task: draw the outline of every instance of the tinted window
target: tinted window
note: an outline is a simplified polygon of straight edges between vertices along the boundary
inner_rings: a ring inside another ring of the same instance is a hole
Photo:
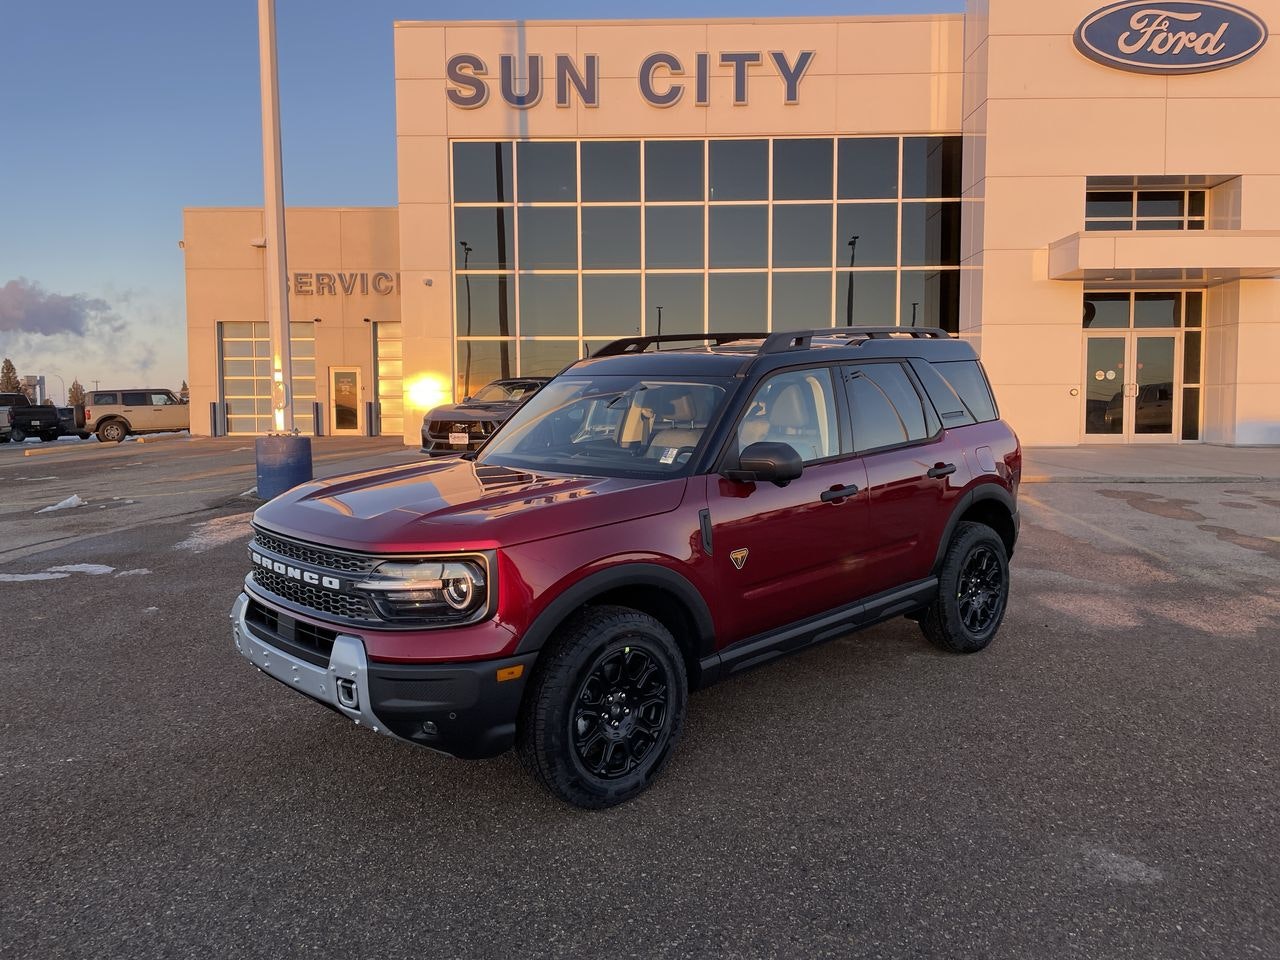
[[[738,433],[739,452],[754,442],[779,442],[791,445],[806,463],[839,455],[839,435],[831,376],[828,368],[811,368],[781,373],[769,378],[758,387],[739,426]]]
[[[710,142],[710,200],[766,200],[768,196],[768,142],[763,140],[723,140]]]
[[[819,205],[801,204],[775,206],[773,212],[774,225],[773,258],[775,266],[807,267],[832,266],[832,207],[828,204]]]
[[[649,268],[701,268],[703,264],[703,207],[674,206],[670,207],[651,207],[646,209],[646,261]]]
[[[519,209],[521,269],[576,269],[578,228],[576,212],[573,208],[535,207]]]
[[[569,142],[520,142],[517,148],[517,157],[519,164],[519,189],[521,202],[571,202],[577,199],[576,144]]]
[[[871,204],[841,204],[838,209],[835,257],[839,266],[895,266],[897,262],[898,232],[898,205],[893,203],[875,203]]]
[[[1130,191],[1121,192],[1091,191],[1086,193],[1086,218],[1132,218],[1133,212],[1133,195]]]
[[[514,353],[514,341],[459,341],[457,374],[459,396],[469,396],[485,384],[500,377],[508,377],[515,372]]]
[[[960,137],[909,137],[903,139],[903,175],[902,196],[907,197],[960,197],[962,149]]]
[[[582,309],[584,334],[614,336],[640,335],[641,294],[641,280],[639,275],[627,275],[587,275],[582,278]]]
[[[456,281],[456,304],[457,332],[459,336],[514,336],[514,287],[513,278],[509,276],[476,276],[467,274],[458,277]],[[499,374],[492,374],[484,382],[495,379]],[[509,370],[501,376],[511,375]]]
[[[513,242],[512,209],[503,207],[485,208],[456,207],[454,211],[456,244],[455,251],[457,269],[510,269],[514,266]]]
[[[512,200],[512,167],[511,146],[510,142],[494,143],[454,142],[453,149],[454,198],[456,202],[508,202]]]
[[[678,201],[699,200],[703,199],[703,141],[650,141],[645,144],[645,197],[651,201]]]
[[[581,147],[581,159],[582,199],[587,202],[598,201],[638,201],[640,197],[640,175],[639,144],[635,142],[582,142]]]
[[[107,405],[113,405],[118,403],[117,394],[104,392],[99,392],[92,394],[90,404]]]
[[[833,165],[833,152],[832,141],[828,139],[782,139],[774,141],[774,199],[787,200],[812,199],[828,199],[832,197]]]
[[[903,203],[902,208],[902,265],[958,265],[960,256],[960,203]]]
[[[908,270],[901,273],[901,326],[938,327],[953,333],[958,332],[959,296],[960,271],[912,271]]]
[[[998,419],[995,404],[985,377],[977,361],[954,361],[934,364],[934,368],[947,380],[977,421],[982,422]]]
[[[1176,327],[1180,325],[1181,317],[1181,296],[1177,293],[1152,293],[1140,292],[1135,294],[1134,303],[1134,326],[1139,328],[1162,327]]]
[[[581,212],[582,222],[582,257],[584,269],[619,268],[639,269],[640,265],[640,207],[584,207]]]
[[[1127,328],[1130,323],[1130,295],[1126,293],[1086,293],[1083,304],[1083,327],[1096,329],[1101,328]]]
[[[773,327],[775,331],[831,327],[831,271],[816,272],[776,272],[773,276]]]
[[[668,333],[666,334],[703,332],[703,275],[653,274],[646,277],[646,295],[647,313],[645,325],[645,334]]]
[[[128,406],[142,406],[149,405],[149,396],[144,392],[123,392],[122,397],[123,405]]]
[[[849,391],[854,449],[859,452],[900,444],[908,440],[905,426],[887,395],[875,382],[864,376],[855,376],[849,382]]]
[[[709,331],[716,332],[764,331],[766,327],[768,302],[767,279],[765,273],[726,273],[709,275]]]
[[[152,406],[158,406],[175,404],[177,402],[166,392],[155,392],[150,394],[150,402]]]
[[[912,361],[911,365],[945,426],[952,427],[975,423],[974,418],[949,382],[942,376],[932,364],[922,360]]]
[[[573,276],[539,275],[525,275],[520,280],[520,332],[522,336],[576,336],[578,332],[577,279]],[[543,371],[523,368],[521,374],[537,375]]]
[[[908,440],[915,441],[924,439],[929,435],[921,399],[903,367],[898,363],[862,364],[853,368],[855,381],[860,375],[870,380],[878,387],[893,406]],[[857,419],[855,416],[855,445],[862,446],[856,430]]]
[[[898,138],[840,139],[838,151],[838,196],[842,199],[883,199],[896,198],[898,194]]]
[[[858,271],[837,271],[836,284],[836,315],[835,322],[837,326],[895,326],[895,305],[897,293],[897,274],[892,271]]]
[[[767,265],[767,207],[763,206],[713,206],[710,211],[710,267],[717,268],[763,267]]]

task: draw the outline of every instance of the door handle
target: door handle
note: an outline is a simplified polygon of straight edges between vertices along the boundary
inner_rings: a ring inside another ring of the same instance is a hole
[[[820,494],[820,500],[825,503],[836,502],[855,496],[858,492],[859,488],[855,485],[846,485],[838,484]]]
[[[927,471],[928,478],[941,478],[955,473],[957,469],[954,463],[938,463]]]

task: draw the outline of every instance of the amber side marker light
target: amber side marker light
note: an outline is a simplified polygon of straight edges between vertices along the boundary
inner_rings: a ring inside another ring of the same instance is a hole
[[[498,682],[508,681],[517,679],[521,677],[524,671],[524,664],[518,664],[513,666],[498,669],[496,672],[496,678]]]

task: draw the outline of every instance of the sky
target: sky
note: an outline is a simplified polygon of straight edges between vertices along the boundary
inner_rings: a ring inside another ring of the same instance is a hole
[[[256,0],[119,0],[15,2],[0,13],[0,355],[12,358],[20,374],[46,374],[50,394],[62,403],[62,382],[175,387],[187,376],[181,210],[186,206],[257,205],[263,201]],[[474,1],[465,7],[414,0],[276,0],[285,194],[287,203],[301,205],[394,205],[396,199],[392,23],[399,19],[589,19],[607,17],[701,17],[953,12],[963,10],[963,0],[798,0],[783,7],[775,0],[666,0],[608,5],[586,0]]]

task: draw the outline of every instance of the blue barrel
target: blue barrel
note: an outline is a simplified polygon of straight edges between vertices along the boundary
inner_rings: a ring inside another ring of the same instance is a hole
[[[296,435],[273,435],[257,438],[255,446],[257,470],[257,494],[260,499],[269,500],[294,487],[313,479],[313,468],[310,438]]]

